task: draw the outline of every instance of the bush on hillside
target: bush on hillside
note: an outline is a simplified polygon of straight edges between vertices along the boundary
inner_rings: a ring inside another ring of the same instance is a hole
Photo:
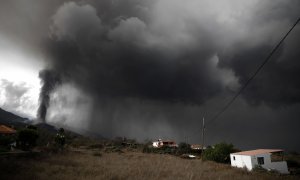
[[[23,129],[19,131],[18,132],[17,139],[19,147],[23,150],[29,150],[36,146],[36,142],[39,136],[37,130],[31,129],[25,128],[27,129]]]
[[[230,161],[230,153],[231,153],[235,152],[234,147],[232,144],[222,143],[218,143],[220,144],[217,144],[213,147],[208,148],[204,151],[203,156],[204,159],[209,160],[215,161],[221,163],[229,163]]]
[[[63,149],[63,148],[65,144],[65,132],[63,128],[60,128],[58,131],[58,132],[55,137],[55,141],[56,145],[59,149]]]
[[[151,153],[166,154],[175,154],[177,153],[177,149],[173,147],[164,146],[159,148],[152,147],[151,145],[144,145],[143,149],[143,153]]]
[[[192,150],[190,144],[189,144],[182,142],[181,143],[180,142],[177,150],[177,153],[175,153],[179,155],[192,153]]]
[[[33,125],[29,125],[28,124],[27,129],[37,130],[37,127]]]
[[[15,142],[15,137],[13,136],[1,136],[0,134],[0,149],[1,147],[2,151],[6,151],[10,150],[11,146],[11,144]]]

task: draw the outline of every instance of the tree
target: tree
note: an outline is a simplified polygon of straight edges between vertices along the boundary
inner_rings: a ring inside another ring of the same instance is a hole
[[[33,125],[29,125],[28,124],[27,129],[37,130],[37,127]]]
[[[181,154],[179,155],[184,154],[191,153],[192,149],[191,150],[190,144],[189,144],[182,142],[181,143],[180,142],[177,150],[177,154]]]
[[[63,149],[63,148],[65,144],[65,135],[63,127],[62,129],[61,127],[58,131],[58,132],[55,137],[55,141],[57,146],[61,149]]]
[[[14,136],[10,136],[0,135],[0,147],[4,147],[2,148],[9,150],[10,147],[13,142],[15,142],[15,138]]]
[[[33,148],[36,144],[36,142],[39,136],[37,130],[33,129],[31,129],[25,128],[27,129],[23,129],[19,131],[18,130],[18,135],[17,137],[19,146],[20,144],[21,149],[25,150],[29,150]]]
[[[217,144],[212,147],[206,149],[203,153],[204,153],[203,155],[204,159],[209,160],[210,160],[222,163],[226,163],[230,162],[230,153],[231,153],[235,152],[234,147],[232,144],[228,144],[223,142],[218,144]]]

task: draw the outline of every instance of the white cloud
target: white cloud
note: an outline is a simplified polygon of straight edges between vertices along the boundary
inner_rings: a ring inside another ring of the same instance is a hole
[[[31,118],[35,118],[38,105],[38,101],[40,85],[40,81],[38,77],[38,72],[44,67],[43,62],[40,56],[31,54],[29,52],[25,52],[16,42],[12,42],[7,39],[0,34],[0,98],[0,107],[6,110],[17,114],[22,116]]]
[[[4,109],[14,113],[18,115],[27,117],[32,118],[36,117],[36,113],[38,105],[38,93],[39,93],[36,88],[32,86],[25,82],[12,82],[4,79],[0,79],[0,107]]]

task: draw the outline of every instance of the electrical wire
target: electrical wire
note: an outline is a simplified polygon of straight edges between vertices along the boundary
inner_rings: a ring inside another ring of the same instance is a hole
[[[233,97],[217,114],[210,119],[206,125],[206,127],[211,124],[219,118],[233,103],[241,93],[245,90],[248,85],[255,77],[261,70],[265,65],[271,58],[272,56],[291,32],[296,26],[299,23],[300,19],[299,17],[297,20],[290,29],[285,35],[273,49],[270,53],[262,63],[253,74],[239,90],[235,96],[233,96]]]
[[[255,72],[252,75],[246,82],[233,97],[223,108],[205,124],[205,128],[209,125],[216,121],[234,102],[238,97],[246,88],[249,84],[261,70],[270,59],[280,46],[283,42],[288,36],[300,21],[300,18],[297,19],[297,20],[289,30],[277,44],[272,50],[262,63],[263,64],[259,65]],[[191,134],[193,135],[197,133],[199,132],[197,131]]]

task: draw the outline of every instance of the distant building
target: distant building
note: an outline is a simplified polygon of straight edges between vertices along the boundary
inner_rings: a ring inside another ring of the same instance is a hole
[[[3,136],[1,137],[6,136],[14,136],[16,134],[16,130],[13,129],[4,125],[0,125],[0,137]],[[12,149],[14,149],[12,148],[16,146],[16,142],[14,142],[10,144],[10,148]]]
[[[283,174],[287,174],[289,173],[286,161],[283,161],[283,150],[279,149],[258,149],[256,150],[244,151],[230,154],[231,166],[241,168],[246,168],[250,171],[257,166],[260,166],[268,170],[275,170]]]
[[[4,125],[0,125],[0,135],[9,135],[16,134],[16,130],[13,129]]]
[[[193,144],[189,146],[192,148],[190,149],[197,150],[202,150],[202,145],[200,144]],[[206,148],[204,145],[203,149],[205,150]]]
[[[175,141],[167,140],[158,139],[158,141],[154,141],[152,144],[153,147],[158,148],[166,146],[169,147],[178,147],[178,146]]]

